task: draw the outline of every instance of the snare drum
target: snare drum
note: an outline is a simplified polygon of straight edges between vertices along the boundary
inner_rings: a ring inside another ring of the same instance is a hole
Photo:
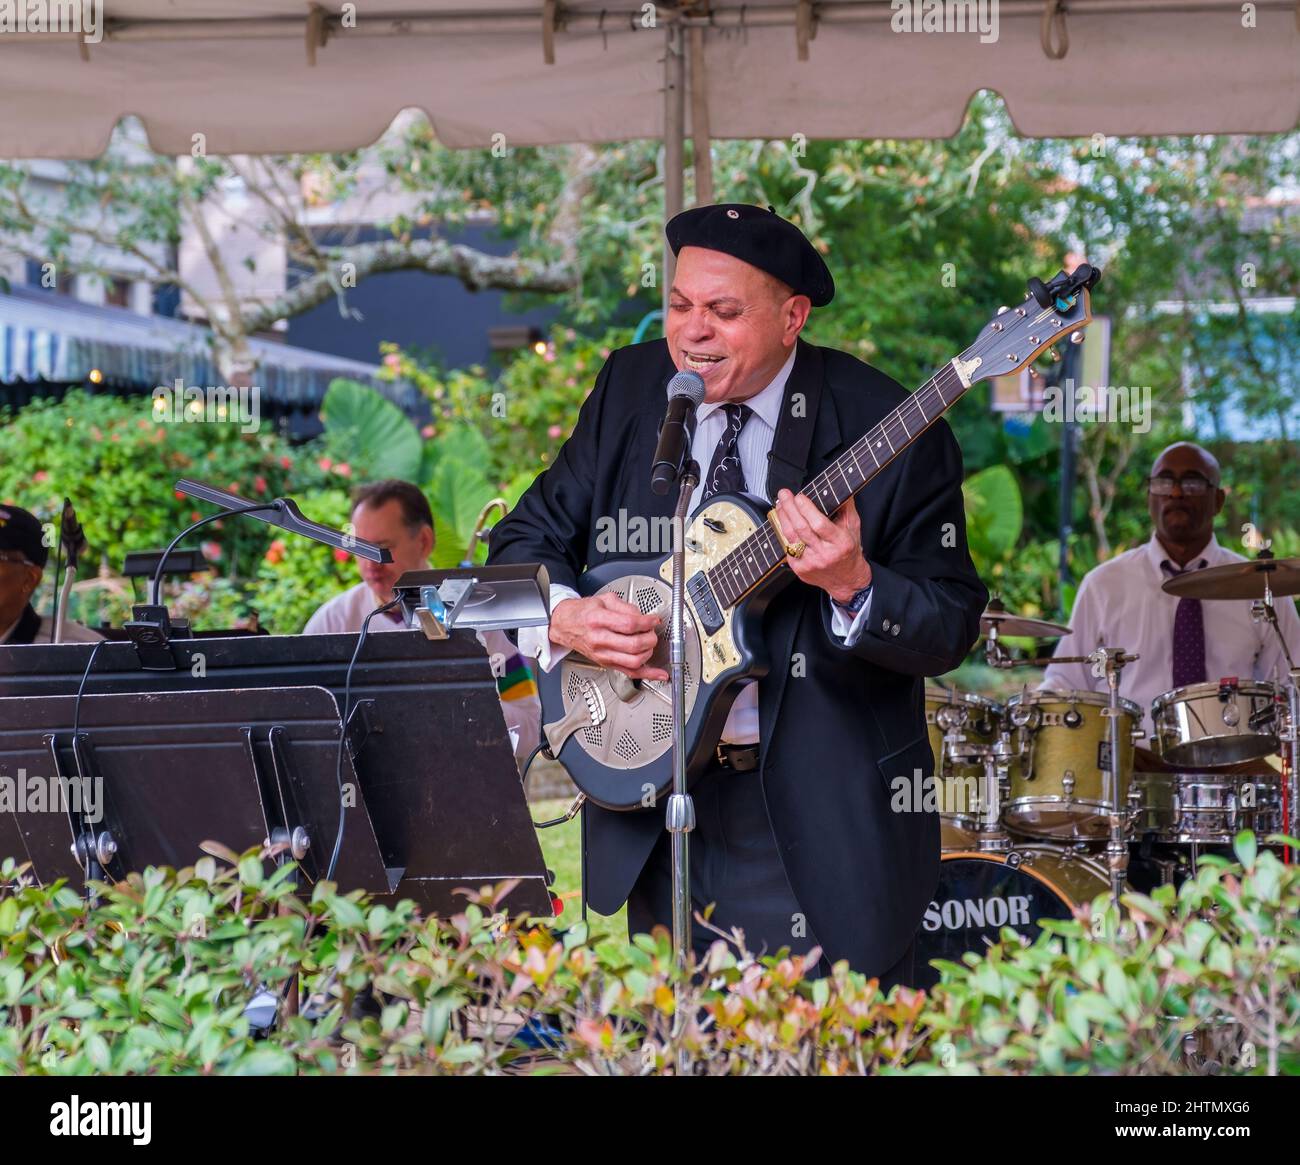
[[[1283,698],[1272,683],[1255,681],[1238,684],[1235,680],[1191,685],[1174,689],[1154,699],[1152,710],[1156,747],[1165,760],[1174,765],[1189,769],[1211,768],[1277,754]]]
[[[936,793],[942,824],[944,850],[975,848],[980,834],[1000,829],[996,807],[984,786],[986,770],[979,752],[994,748],[999,738],[1002,721],[1002,707],[994,701],[972,693],[928,687],[925,691],[925,714],[929,739],[935,762]]]
[[[1126,812],[1128,788],[1133,765],[1134,734],[1143,719],[1140,707],[1127,699],[1119,699],[1119,785],[1114,806],[1105,796],[1110,762],[1108,696],[1088,691],[1057,692],[1041,691],[1014,696],[1005,706],[1020,764],[1010,773],[1009,796],[1003,815],[1009,830],[1034,837],[1067,840],[1098,840],[1109,835],[1108,817],[1112,811]]]
[[[1152,836],[1155,842],[1183,845],[1229,846],[1241,830],[1253,830],[1261,841],[1271,834],[1283,832],[1281,775],[1209,772],[1139,773],[1133,778],[1140,792],[1136,834]]]

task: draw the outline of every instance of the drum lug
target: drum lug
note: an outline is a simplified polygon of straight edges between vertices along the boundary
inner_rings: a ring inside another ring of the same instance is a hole
[[[1062,787],[1066,801],[1073,801],[1073,793],[1076,781],[1075,775],[1072,770],[1066,770],[1062,778]]]

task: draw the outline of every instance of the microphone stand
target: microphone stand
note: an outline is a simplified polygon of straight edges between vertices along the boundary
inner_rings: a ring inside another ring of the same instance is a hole
[[[686,781],[686,725],[685,670],[686,648],[684,583],[685,567],[685,521],[691,498],[700,476],[699,463],[687,457],[679,479],[679,492],[673,520],[672,578],[669,638],[671,699],[673,714],[672,760],[673,790],[667,806],[666,825],[672,840],[673,949],[675,965],[679,971],[684,970],[692,947],[690,897],[689,834],[695,827],[695,810]],[[677,1008],[677,1023],[683,1022],[683,1008]]]

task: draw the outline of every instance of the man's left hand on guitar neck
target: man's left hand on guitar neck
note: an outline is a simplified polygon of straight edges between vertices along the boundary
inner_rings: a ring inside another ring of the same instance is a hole
[[[865,557],[861,541],[860,519],[852,498],[848,499],[835,514],[833,520],[822,513],[810,498],[781,489],[778,494],[775,508],[781,531],[788,546],[803,542],[806,548],[799,557],[787,556],[787,564],[800,579],[827,592],[831,599],[846,607],[856,595],[872,583],[872,569]]]

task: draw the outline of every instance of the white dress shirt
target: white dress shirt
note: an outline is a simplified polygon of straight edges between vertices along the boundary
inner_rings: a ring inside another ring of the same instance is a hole
[[[752,411],[737,439],[748,494],[767,498],[768,453],[773,442],[787,382],[797,354],[794,349],[769,386],[744,402]],[[699,463],[701,480],[691,497],[691,514],[701,503],[704,486],[716,447],[726,427],[725,402],[702,404],[697,409],[697,425],[692,444],[692,457]],[[748,744],[759,741],[758,687],[752,680],[742,687],[733,704],[721,736],[723,743]],[[529,657],[535,656],[543,669],[548,671],[569,652],[551,643],[547,628],[526,628],[519,631],[519,651]],[[870,596],[854,617],[826,598],[831,608],[833,631],[851,647],[859,638],[872,606]],[[565,599],[580,597],[577,591],[561,584],[550,585],[550,609]]]
[[[361,582],[324,603],[310,618],[301,634],[359,633],[368,614],[379,606],[367,583]],[[500,701],[513,750],[519,760],[526,759],[539,738],[541,717],[540,702],[536,695],[527,695],[519,698]],[[512,643],[502,630],[476,631],[476,636],[491,656],[500,655],[504,663],[516,654],[527,655]],[[403,623],[379,615],[370,622],[370,632],[387,632],[408,630]]]
[[[1152,700],[1174,688],[1172,667],[1174,618],[1180,598],[1164,591],[1161,584],[1168,576],[1163,561],[1178,569],[1154,534],[1150,541],[1101,564],[1082,579],[1070,619],[1071,633],[1059,640],[1055,655],[1086,655],[1101,646],[1122,648],[1141,657],[1121,671],[1119,694],[1144,708],[1147,735],[1155,729],[1150,717]],[[1252,621],[1250,600],[1203,600],[1207,683],[1234,675],[1241,680],[1276,680],[1285,675],[1285,657],[1275,631]],[[1053,663],[1045,671],[1043,689],[1107,691],[1105,677],[1093,676],[1091,664]],[[1291,598],[1275,599],[1279,627],[1294,658],[1300,650],[1300,617]],[[1244,557],[1224,548],[1212,537],[1205,549],[1188,564],[1188,569],[1244,561]]]

